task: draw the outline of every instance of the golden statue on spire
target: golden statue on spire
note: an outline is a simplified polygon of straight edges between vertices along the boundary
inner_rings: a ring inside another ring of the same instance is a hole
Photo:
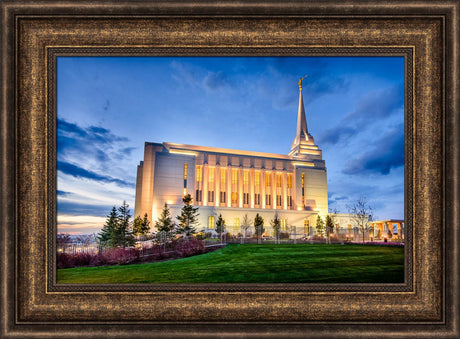
[[[303,76],[305,77],[300,78],[299,83],[298,81],[299,87],[300,92],[302,89],[302,83],[303,79],[307,77],[308,75]]]

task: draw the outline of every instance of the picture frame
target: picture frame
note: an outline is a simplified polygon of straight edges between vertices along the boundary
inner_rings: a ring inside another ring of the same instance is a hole
[[[458,293],[459,289],[458,138],[458,24],[459,4],[454,2],[429,2],[412,5],[408,2],[380,3],[342,3],[252,2],[244,4],[192,2],[50,2],[42,7],[31,1],[2,1],[2,8],[2,216],[1,266],[2,302],[1,334],[5,337],[29,336],[68,337],[170,337],[174,336],[217,337],[251,336],[280,337],[395,337],[459,336]],[[405,284],[296,286],[244,285],[103,285],[60,285],[55,283],[56,173],[55,69],[53,62],[58,55],[140,55],[166,55],[301,55],[348,54],[379,55],[383,53],[402,55],[409,61],[406,73],[406,158],[405,191],[407,236],[406,249],[406,280]]]

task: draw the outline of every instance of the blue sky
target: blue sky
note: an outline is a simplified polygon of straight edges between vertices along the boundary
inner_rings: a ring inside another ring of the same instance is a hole
[[[77,234],[98,232],[111,208],[126,199],[133,212],[134,206],[136,169],[143,156],[144,142],[170,142],[284,154],[288,153],[295,134],[298,99],[298,79],[308,74],[302,85],[308,128],[323,153],[328,172],[329,210],[348,213],[347,207],[363,195],[367,197],[377,219],[404,217],[404,59],[400,57],[59,57],[57,72],[58,121],[57,126],[58,161],[58,231]]]

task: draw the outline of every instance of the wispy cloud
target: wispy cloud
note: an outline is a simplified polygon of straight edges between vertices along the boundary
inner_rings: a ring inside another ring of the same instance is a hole
[[[344,174],[352,174],[352,175],[368,173],[378,173],[384,175],[390,174],[390,169],[404,166],[404,141],[403,126],[400,126],[385,135],[375,143],[374,149],[350,160],[343,171]]]
[[[334,126],[325,130],[320,134],[318,139],[321,144],[326,145],[334,145],[345,139],[362,131],[368,130],[368,126],[389,118],[404,107],[404,89],[402,84],[399,85],[393,86],[377,91],[371,92],[357,102],[353,111],[349,113]]]
[[[62,172],[62,173],[70,175],[77,178],[84,178],[88,179],[102,182],[107,183],[115,183],[121,186],[132,187],[136,185],[133,183],[127,182],[123,180],[104,175],[98,174],[94,172],[87,170],[76,165],[61,161],[57,161],[57,170]]]

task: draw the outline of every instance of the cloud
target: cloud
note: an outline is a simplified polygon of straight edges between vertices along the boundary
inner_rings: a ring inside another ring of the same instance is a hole
[[[402,83],[394,86],[370,93],[364,97],[357,103],[354,111],[345,117],[345,121],[353,122],[357,121],[360,126],[370,120],[379,119],[387,117],[398,111],[398,109],[403,108],[404,102],[404,88]]]
[[[114,143],[124,143],[130,141],[125,137],[120,137],[115,135],[105,128],[97,126],[91,126],[83,128],[74,123],[71,123],[62,119],[57,119],[58,151],[58,155],[64,155],[69,151],[77,151],[79,150],[87,156],[92,153],[91,151],[107,151],[107,146],[112,147]]]
[[[336,125],[322,132],[319,136],[318,140],[323,144],[329,144],[334,145],[348,137],[366,130],[368,126],[376,121],[381,121],[390,117],[404,107],[404,89],[402,84],[400,84],[370,93],[362,98],[356,103],[354,111],[348,114]]]
[[[86,215],[100,217],[104,217],[108,215],[113,206],[107,205],[84,204],[76,202],[59,200],[58,198],[57,206],[58,216],[63,215],[68,215],[77,216]]]
[[[204,86],[209,90],[214,91],[219,89],[230,85],[229,81],[226,75],[226,74],[221,71],[217,72],[209,72],[206,76],[203,81]]]
[[[338,143],[339,141],[344,139],[353,135],[357,132],[356,128],[355,128],[348,126],[343,126],[339,125],[325,131],[320,135],[318,139],[320,144],[330,144],[334,145]]]
[[[373,150],[363,154],[356,158],[350,160],[346,166],[342,173],[351,175],[367,173],[377,173],[385,175],[389,174],[391,169],[404,166],[404,141],[403,126],[395,129],[388,133],[381,139],[377,141]]]
[[[133,187],[135,186],[134,183],[130,183],[117,178],[113,178],[109,176],[101,175],[78,166],[62,161],[57,161],[57,170],[65,174],[71,175],[71,176],[79,178],[83,178],[102,182],[107,183],[114,183],[120,186]]]
[[[67,196],[72,195],[72,193],[70,192],[59,190],[57,190],[57,195],[61,197],[69,197]]]

